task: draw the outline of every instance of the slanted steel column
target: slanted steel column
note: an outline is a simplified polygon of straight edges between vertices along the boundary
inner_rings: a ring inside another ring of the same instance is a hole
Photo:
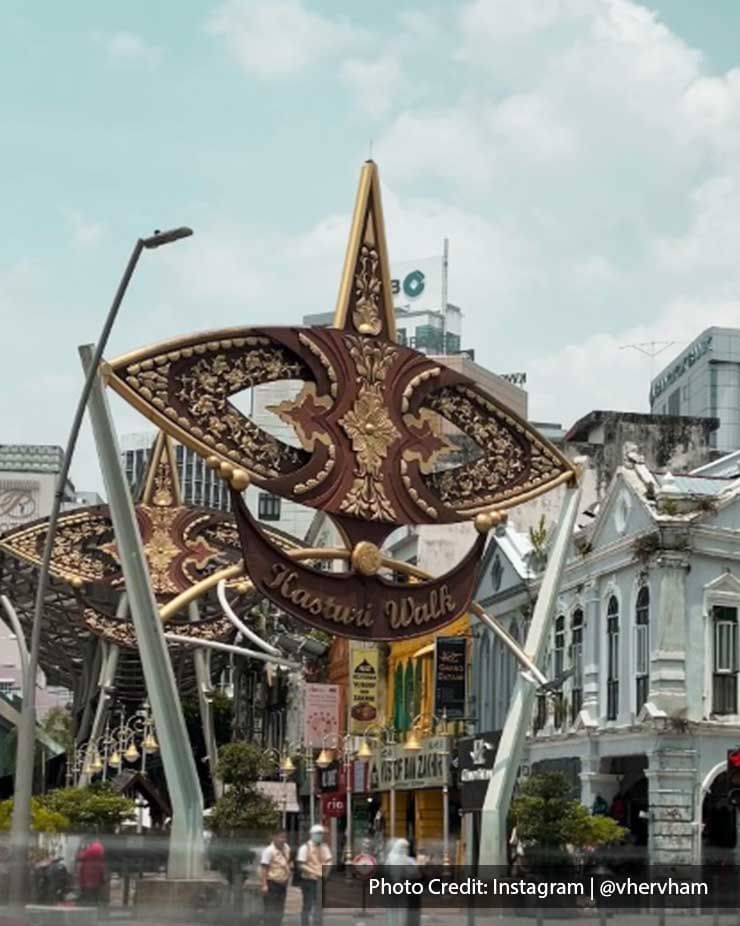
[[[154,721],[161,747],[161,753],[173,812],[171,828],[168,873],[169,878],[199,878],[203,872],[204,851],[203,836],[203,799],[156,601],[152,593],[148,570],[130,493],[122,467],[120,453],[102,382],[98,375],[91,392],[89,408],[99,459],[106,489],[137,642]],[[87,371],[92,361],[92,348],[84,345],[80,350],[83,366]]]
[[[98,700],[90,734],[87,739],[88,743],[79,780],[79,787],[86,787],[89,783],[90,773],[86,770],[94,759],[96,748],[96,742],[103,733],[105,723],[109,707],[109,691],[113,688],[118,664],[119,648],[116,644],[105,644],[105,648],[98,683]],[[116,615],[119,619],[124,619],[128,611],[128,598],[124,592],[119,599]]]
[[[218,756],[213,717],[213,692],[210,663],[210,651],[199,646],[193,654],[198,694],[202,730],[208,759],[210,777],[216,799],[220,798],[223,793],[223,783],[218,777],[216,772]],[[197,622],[199,618],[199,610],[197,602],[191,602],[189,606],[189,614],[191,622]]]
[[[479,865],[503,866],[507,864],[507,816],[524,749],[527,731],[531,719],[537,685],[520,674],[516,683],[511,703],[503,729],[482,812]],[[568,489],[562,507],[554,543],[550,551],[547,564],[535,606],[524,649],[529,658],[536,664],[541,663],[565,561],[571,542],[581,491],[579,486]]]

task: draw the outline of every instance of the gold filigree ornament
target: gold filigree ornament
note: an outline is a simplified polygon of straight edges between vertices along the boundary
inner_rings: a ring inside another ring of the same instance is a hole
[[[379,268],[380,262],[378,252],[367,244],[363,244],[360,251],[358,266],[354,281],[355,289],[355,305],[353,311],[353,321],[358,331],[364,335],[377,336],[382,329],[382,323],[380,309],[380,298],[382,290],[382,281],[379,274]]]

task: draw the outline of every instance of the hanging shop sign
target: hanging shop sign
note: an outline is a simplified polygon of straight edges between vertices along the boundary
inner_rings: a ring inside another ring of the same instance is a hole
[[[304,745],[313,748],[321,748],[328,743],[335,742],[339,732],[340,691],[337,685],[310,683],[305,685],[304,720]]]
[[[500,730],[480,734],[471,738],[463,738],[458,741],[458,779],[460,783],[461,810],[480,810],[484,803],[488,784],[492,776],[494,763],[501,734]]]
[[[369,724],[377,721],[379,714],[379,653],[377,647],[356,642],[352,642],[349,649],[350,667],[350,732],[356,735],[364,733]]]
[[[321,801],[322,817],[327,818],[342,818],[346,816],[347,805],[346,800],[346,795],[342,793],[336,793],[323,795]]]
[[[371,641],[404,639],[436,632],[468,609],[478,578],[478,568],[488,533],[500,519],[499,509],[508,508],[575,478],[575,466],[528,424],[469,377],[397,341],[393,294],[376,164],[368,161],[363,168],[333,326],[235,328],[184,337],[137,351],[104,365],[107,383],[173,437],[199,453],[229,483],[245,568],[253,587],[288,614],[331,635]],[[386,538],[400,526],[474,521],[479,534],[467,555],[443,575],[409,585],[396,577],[403,564],[390,563],[381,549]],[[321,511],[333,519],[346,548],[332,551],[311,550],[305,561],[271,536],[249,511],[241,495],[251,482],[271,494]],[[263,429],[231,400],[246,389],[282,380],[302,381],[298,394],[269,408],[294,431],[295,440],[287,444]],[[397,289],[411,300],[422,300],[437,288],[426,269],[416,266],[399,278]],[[457,449],[441,432],[440,418],[461,431],[478,450],[459,463],[448,458]],[[310,562],[323,559],[344,559],[347,569],[327,572]]]
[[[435,642],[434,693],[434,712],[438,717],[445,713],[448,719],[463,718],[466,712],[467,641],[465,637],[438,637]]]
[[[450,742],[446,736],[435,736],[422,740],[422,748],[417,751],[407,751],[402,743],[388,748],[384,760],[376,759],[373,763],[370,772],[369,789],[376,791],[387,791],[393,787],[397,790],[408,790],[438,787],[449,782],[450,764]]]

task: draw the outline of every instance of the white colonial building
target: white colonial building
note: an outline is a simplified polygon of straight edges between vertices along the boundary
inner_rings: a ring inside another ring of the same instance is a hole
[[[685,475],[658,474],[647,467],[638,453],[628,450],[590,525],[576,533],[553,616],[547,671],[549,678],[569,669],[573,671],[558,694],[539,698],[525,761],[529,769],[560,769],[570,776],[576,795],[590,808],[600,796],[631,830],[634,843],[646,846],[651,861],[694,862],[734,850],[736,843],[736,812],[728,803],[725,770],[727,750],[740,745],[738,618],[740,611],[740,468],[734,454]],[[538,587],[538,571],[546,554],[547,538],[516,534],[510,527],[487,552],[477,597],[521,641]],[[490,633],[480,625],[475,628],[475,711],[479,731],[501,729],[517,668]]]

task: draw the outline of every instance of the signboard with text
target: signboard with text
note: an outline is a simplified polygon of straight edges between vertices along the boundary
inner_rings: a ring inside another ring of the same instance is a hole
[[[444,712],[449,719],[464,717],[466,712],[466,667],[467,640],[463,637],[438,637],[435,644],[434,713],[441,717]]]
[[[377,721],[379,714],[379,653],[376,646],[359,643],[353,641],[350,646],[350,732],[355,735],[364,733],[369,724]]]
[[[391,269],[391,289],[395,307],[412,311],[429,311],[438,312],[442,309],[443,295],[443,256],[438,256],[407,262],[394,263]]]
[[[383,761],[377,760],[372,765],[370,781],[370,791],[389,791],[392,785],[398,790],[408,790],[435,787],[441,787],[445,782],[449,782],[450,758],[449,754],[450,746],[448,738],[444,736],[435,736],[423,740],[422,747],[419,751],[408,752],[403,744],[398,744],[387,749],[386,753],[387,759]]]
[[[339,732],[339,712],[340,694],[338,686],[325,684],[309,683],[305,687],[304,732],[304,744],[310,747],[319,748],[332,739],[336,740]]]
[[[501,730],[482,733],[474,737],[459,739],[458,744],[458,777],[460,785],[461,810],[481,810],[491,776],[501,734]]]

